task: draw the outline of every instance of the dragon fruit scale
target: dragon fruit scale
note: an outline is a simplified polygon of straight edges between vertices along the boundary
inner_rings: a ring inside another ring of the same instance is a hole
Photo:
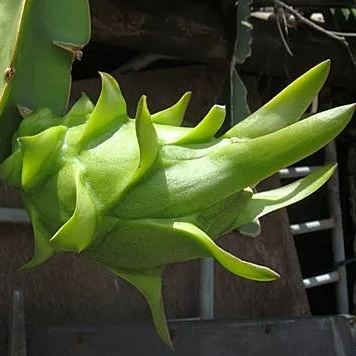
[[[210,256],[235,275],[258,281],[273,281],[279,275],[267,267],[244,261],[223,250],[215,241],[224,234],[234,229],[254,233],[258,232],[258,218],[270,212],[301,200],[319,188],[333,173],[335,166],[326,166],[289,185],[269,191],[256,193],[253,188],[266,177],[318,150],[334,138],[346,125],[353,115],[355,105],[348,105],[329,110],[298,121],[324,83],[329,72],[329,62],[325,61],[313,68],[295,81],[268,103],[220,137],[215,137],[225,118],[225,108],[216,104],[195,128],[180,127],[192,94],[186,93],[175,105],[151,115],[144,95],[139,101],[135,118],[128,117],[125,101],[116,80],[108,74],[102,73],[102,92],[95,106],[84,94],[65,116],[59,115],[46,108],[33,111],[20,107],[24,118],[14,136],[12,154],[1,164],[1,175],[6,181],[22,190],[24,203],[32,221],[35,239],[34,257],[22,268],[33,268],[45,262],[57,253],[73,253],[82,255],[104,266],[136,287],[143,295],[150,306],[154,323],[161,338],[170,346],[171,342],[165,317],[161,292],[161,275],[167,264]]]

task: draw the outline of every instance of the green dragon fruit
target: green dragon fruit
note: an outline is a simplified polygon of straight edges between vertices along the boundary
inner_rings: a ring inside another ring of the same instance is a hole
[[[331,140],[346,126],[354,111],[353,105],[332,109],[297,122],[324,83],[329,72],[329,61],[319,64],[294,82],[272,100],[222,136],[217,135],[225,116],[225,107],[215,105],[195,128],[180,127],[190,99],[190,93],[185,94],[173,107],[150,115],[145,95],[139,101],[135,118],[128,117],[125,101],[114,78],[103,72],[101,96],[95,106],[85,94],[66,114],[72,60],[81,56],[81,49],[90,38],[88,0],[32,0],[0,0],[0,29],[3,40],[0,67],[4,74],[0,81],[0,123],[1,129],[0,152],[0,172],[3,179],[22,190],[23,200],[32,222],[35,240],[34,256],[23,268],[35,268],[57,253],[73,253],[82,255],[104,266],[136,287],[144,296],[149,304],[157,331],[166,344],[171,345],[161,294],[161,275],[167,264],[210,256],[235,275],[258,281],[273,281],[279,275],[269,268],[241,260],[225,251],[216,244],[217,238],[234,229],[253,235],[258,232],[258,218],[270,212],[301,200],[323,185],[334,171],[335,166],[327,166],[294,183],[271,191],[255,193],[253,189],[260,181],[321,148]]]
[[[329,68],[329,62],[323,62],[299,78],[263,107],[220,137],[215,137],[224,120],[225,108],[216,104],[195,128],[180,127],[190,99],[190,93],[186,93],[178,102],[165,110],[150,115],[145,95],[139,100],[135,118],[128,117],[125,100],[115,79],[108,74],[102,73],[102,92],[95,107],[85,94],[66,115],[60,116],[45,108],[34,111],[22,108],[24,117],[14,137],[12,155],[1,165],[1,173],[5,180],[22,189],[24,202],[32,221],[35,238],[35,251],[32,259],[23,268],[33,268],[45,262],[55,254],[65,252],[80,254],[106,267],[138,288],[149,304],[157,331],[165,342],[171,345],[161,297],[161,274],[167,264],[210,256],[235,275],[258,281],[271,281],[279,277],[272,269],[241,260],[220,248],[215,241],[225,233],[238,228],[244,231],[261,216],[302,199],[316,190],[330,177],[335,167],[327,166],[294,183],[268,192],[254,193],[252,189],[260,181],[321,148],[338,134],[352,117],[354,106],[348,105],[323,112],[297,122],[325,81]]]

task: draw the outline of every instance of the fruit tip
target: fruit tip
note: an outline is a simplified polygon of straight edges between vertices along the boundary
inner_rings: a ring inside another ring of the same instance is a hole
[[[192,96],[192,92],[190,91],[186,91],[188,92],[185,92],[181,98],[181,101],[190,102]]]
[[[351,116],[355,111],[356,107],[356,103],[350,103],[352,104],[344,105],[344,107],[346,111],[351,113]]]

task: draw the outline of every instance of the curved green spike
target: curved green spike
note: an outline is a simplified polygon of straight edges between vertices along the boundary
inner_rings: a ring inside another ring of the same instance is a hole
[[[139,102],[137,110],[135,123],[136,131],[140,152],[140,162],[137,171],[136,171],[134,180],[143,175],[153,164],[156,159],[159,147],[158,142],[158,138],[155,129],[151,120],[151,117],[147,107],[147,101],[146,96],[142,96]]]
[[[235,222],[235,227],[240,227],[260,217],[287,206],[295,203],[307,197],[313,193],[326,183],[336,169],[336,165],[328,165],[319,169],[305,177],[290,184],[276,189],[254,194],[252,198],[248,203]]]
[[[212,139],[221,127],[223,123],[225,118],[226,112],[225,106],[214,105],[209,112],[201,122],[194,128],[188,131],[188,133],[182,136],[173,143],[176,144],[191,144],[196,143],[207,142]]]
[[[26,270],[34,268],[40,265],[50,259],[55,253],[54,249],[49,243],[50,235],[43,225],[38,214],[31,204],[27,203],[26,207],[30,215],[33,228],[34,236],[34,254],[30,261],[21,267],[20,270]]]
[[[34,136],[20,137],[18,140],[23,159],[21,180],[23,189],[26,191],[38,184],[51,173],[58,168],[56,164],[60,158],[59,155],[67,129],[65,126],[55,126],[57,127],[50,128]]]
[[[305,111],[322,87],[326,80],[330,69],[330,61],[327,60],[314,67],[294,81],[270,101],[258,110],[229,130],[223,137],[252,138],[263,136],[270,133],[292,124],[298,120]]]
[[[355,104],[352,104],[339,107],[319,113],[273,133],[254,139],[246,139],[241,141],[237,141],[235,145],[230,145],[225,148],[225,153],[230,157],[228,161],[234,169],[231,172],[231,178],[236,176],[239,171],[240,178],[235,180],[239,187],[251,186],[257,183],[281,169],[292,164],[317,151],[337,136],[344,128],[351,119],[355,110]],[[237,160],[232,160],[230,156],[235,156]]]
[[[90,18],[88,0],[64,0],[58,1],[38,0],[34,1],[24,0],[2,0],[0,15],[1,46],[0,61],[0,129],[1,133],[0,148],[0,163],[10,153],[12,137],[22,119],[17,109],[18,104],[33,109],[41,107],[51,108],[56,115],[62,115],[66,110],[70,91],[71,77],[72,57],[70,53],[54,45],[54,41],[63,42],[71,42],[80,49],[89,41],[90,33]]]
[[[244,225],[238,227],[238,231],[242,234],[245,235],[252,237],[256,237],[260,235],[261,231],[261,227],[260,222],[258,218],[257,218],[252,221]]]
[[[244,261],[225,251],[217,245],[214,242],[207,234],[192,224],[183,222],[175,222],[172,227],[182,233],[188,239],[194,240],[203,249],[214,258],[225,268],[235,275],[249,279],[259,281],[271,281],[277,279],[279,275],[267,267]]]
[[[186,92],[177,103],[170,107],[162,111],[156,113],[151,116],[152,122],[156,124],[168,125],[175,126],[179,126],[182,124],[186,111],[191,99],[191,92]]]
[[[114,77],[106,73],[100,73],[102,81],[102,88],[100,96],[96,105],[88,120],[82,137],[79,143],[82,147],[86,145],[91,141],[97,139],[102,135],[108,132],[109,129],[121,124],[127,122],[128,118],[127,119],[126,103],[123,97],[119,86]]]
[[[162,286],[162,278],[161,276],[163,268],[159,268],[156,270],[150,270],[143,273],[111,269],[115,274],[124,279],[138,289],[142,294],[148,303],[151,310],[152,318],[158,334],[165,343],[173,350],[173,346],[166,320],[161,292]]]
[[[50,245],[59,251],[72,252],[79,253],[90,246],[95,239],[96,217],[96,212],[95,205],[88,191],[88,188],[82,183],[79,170],[76,170],[75,174],[76,188],[76,205],[75,210],[72,216],[56,233],[50,240]]]
[[[80,99],[76,102],[70,110],[65,116],[63,122],[65,126],[70,127],[82,124],[87,121],[87,116],[92,113],[93,109],[94,109],[94,105],[86,94],[83,92]]]

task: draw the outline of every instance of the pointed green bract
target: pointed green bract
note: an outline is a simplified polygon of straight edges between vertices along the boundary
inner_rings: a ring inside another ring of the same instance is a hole
[[[23,161],[21,182],[22,186],[26,192],[41,182],[58,168],[56,165],[58,164],[59,152],[62,148],[63,141],[67,128],[64,126],[56,126],[34,136],[23,137],[18,139]]]
[[[34,234],[34,252],[33,256],[30,261],[20,268],[23,270],[32,269],[44,263],[50,259],[55,253],[55,249],[50,245],[49,241],[50,235],[41,222],[39,217],[35,208],[28,203],[27,206],[27,210],[29,211],[32,223]]]
[[[158,138],[154,127],[152,123],[150,114],[147,107],[146,96],[142,96],[140,100],[138,106],[135,125],[136,125],[136,133],[138,141],[140,152],[140,162],[134,178],[133,180],[136,180],[148,171],[153,164],[157,156],[158,150]]]
[[[65,117],[62,123],[68,127],[70,127],[82,124],[86,122],[88,118],[88,115],[90,115],[94,109],[94,105],[93,104],[85,93],[84,94],[83,92],[81,97],[74,105]]]
[[[173,348],[173,346],[166,320],[163,303],[161,290],[162,288],[162,268],[158,268],[157,270],[149,271],[144,273],[125,271],[121,271],[113,270],[113,272],[131,284],[139,290],[145,298],[150,307],[153,320],[158,334],[165,343],[171,348]]]
[[[259,137],[270,133],[292,124],[298,120],[319,92],[326,80],[330,69],[330,61],[324,61],[308,71],[296,80],[270,101],[243,121],[236,125],[225,134],[225,137],[250,138]]]
[[[105,73],[100,73],[102,78],[102,90],[98,102],[90,116],[89,120],[87,121],[85,130],[78,145],[83,147],[89,143],[89,142],[98,140],[101,136],[106,134],[110,129],[124,123],[128,120],[126,109],[126,104],[118,84],[114,78],[110,75]]]
[[[191,99],[191,92],[186,92],[182,97],[176,104],[169,108],[159,112],[152,115],[152,122],[156,124],[168,125],[175,126],[179,126],[182,124],[186,111]]]
[[[201,246],[208,253],[213,257],[225,268],[235,275],[257,281],[269,281],[277,279],[279,276],[277,273],[266,267],[241,260],[220,248],[219,246],[214,243],[212,239],[201,230],[192,224],[181,222],[177,222],[172,226],[177,230],[181,231],[186,237],[191,239]]]
[[[243,171],[245,174],[235,181],[237,190],[244,185],[252,186],[283,168],[296,162],[319,150],[338,135],[352,118],[355,110],[355,105],[351,104],[332,109],[319,113],[273,133],[254,139],[242,141],[226,148],[226,154],[231,155],[235,157],[244,156],[244,160],[231,160],[233,170]],[[232,171],[231,174],[237,174]]]
[[[200,228],[192,223],[184,221],[174,221],[162,219],[140,219],[136,220],[116,220],[116,226],[99,245],[84,251],[85,255],[92,259],[108,265],[117,270],[141,270],[155,268],[176,261],[180,262],[198,258],[211,256],[231,272],[239,276],[255,280],[264,281],[276,279],[278,275],[267,267],[261,266],[238,259],[222,249]],[[157,255],[154,249],[158,249],[165,252]],[[134,246],[142,246],[143,248],[135,250]]]
[[[18,104],[31,109],[36,109],[40,107],[49,107],[55,114],[62,115],[66,109],[68,100],[71,81],[70,73],[72,64],[71,54],[53,44],[54,41],[70,42],[81,48],[88,42],[90,35],[89,6],[87,0],[64,0],[58,1],[38,0],[34,1],[24,0],[2,0],[1,5],[0,19],[1,29],[0,80],[0,130],[1,134],[0,147],[0,161],[4,160],[11,150],[11,138],[17,129],[22,118],[17,109]]]
[[[217,132],[221,127],[225,119],[226,111],[224,106],[215,105],[212,108],[204,119],[193,129],[181,137],[173,143],[180,145],[181,144],[187,144],[200,143],[207,142],[212,139]]]
[[[96,212],[94,203],[87,189],[84,185],[81,179],[79,170],[75,168],[76,192],[76,205],[75,210],[72,216],[56,233],[50,240],[50,245],[59,251],[79,253],[90,246],[93,242],[95,238],[96,218]]]
[[[307,197],[318,189],[327,182],[327,181],[336,169],[336,165],[329,165],[319,169],[305,177],[285,186],[272,190],[255,194],[247,204],[241,215],[236,219],[235,226],[238,227],[243,226],[256,219],[277,210],[295,203]]]

